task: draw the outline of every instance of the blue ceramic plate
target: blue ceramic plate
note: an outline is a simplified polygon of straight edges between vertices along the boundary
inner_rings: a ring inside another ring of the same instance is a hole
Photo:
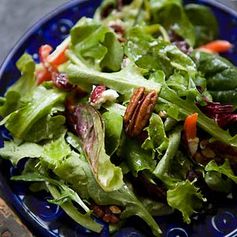
[[[21,165],[17,169],[12,167],[7,161],[1,161],[0,166],[0,187],[3,191],[6,197],[12,204],[22,219],[33,232],[36,236],[43,237],[81,237],[94,237],[98,236],[105,237],[109,237],[108,228],[106,224],[102,234],[96,235],[84,229],[67,217],[61,209],[56,206],[47,203],[48,198],[45,194],[39,195],[32,194],[28,189],[27,185],[19,182],[15,183],[10,181],[10,176],[17,173]],[[94,11],[100,4],[100,0],[87,1],[79,0],[74,0],[59,8],[45,17],[36,24],[25,34],[6,59],[0,70],[0,94],[3,95],[7,87],[11,85],[19,77],[19,73],[16,68],[15,64],[19,57],[26,51],[33,56],[36,61],[38,60],[38,48],[43,44],[49,44],[56,47],[68,34],[70,29],[78,20],[81,16],[93,16]],[[163,236],[170,237],[186,237],[190,236],[195,237],[205,236],[212,237],[232,237],[237,236],[237,203],[235,198],[231,197],[222,202],[222,206],[213,213],[202,215],[195,217],[191,225],[185,225],[179,216],[173,216],[163,217],[158,219],[163,231]],[[184,1],[187,3],[193,2],[203,4],[210,6],[218,19],[220,28],[220,38],[228,40],[235,45],[234,51],[225,55],[237,65],[237,14],[232,10],[218,3],[214,0],[197,0],[195,1]],[[130,226],[134,226],[132,220],[128,225],[112,236],[117,237],[133,237],[150,236],[146,233],[141,233]],[[0,135],[0,146],[3,146],[3,139],[7,139],[9,134],[2,128]]]

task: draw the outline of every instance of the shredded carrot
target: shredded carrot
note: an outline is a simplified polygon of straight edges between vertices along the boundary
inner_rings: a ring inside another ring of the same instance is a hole
[[[229,41],[223,40],[217,40],[213,41],[204,45],[200,46],[198,49],[203,51],[215,53],[223,53],[229,51],[233,46]]]
[[[44,45],[42,45],[39,49],[39,56],[40,60],[42,63],[46,63],[47,59],[47,58],[50,54],[53,49],[50,45],[46,44]]]
[[[67,53],[65,53],[68,48],[69,42],[70,39],[68,38],[62,42],[54,51],[54,52],[50,54],[47,58],[47,61],[54,67],[56,67],[64,63],[68,60],[68,58],[66,54]]]
[[[66,62],[68,58],[66,54],[66,50],[68,49],[69,41],[70,43],[70,39],[69,37],[66,39],[53,51],[53,49],[50,45],[46,44],[41,46],[39,49],[39,55],[40,61],[42,65],[42,68],[36,72],[36,81],[38,85],[44,82],[44,81],[51,80],[52,78],[52,73],[58,71],[57,67],[62,64]]]
[[[195,114],[192,114],[186,117],[184,124],[184,129],[185,135],[187,140],[194,139],[196,137],[197,133],[197,127],[198,113],[193,113]]]
[[[45,81],[47,81],[51,80],[51,73],[46,69],[48,68],[42,68],[41,70],[37,71],[36,71],[35,75],[36,73],[36,81],[37,85],[39,85]]]

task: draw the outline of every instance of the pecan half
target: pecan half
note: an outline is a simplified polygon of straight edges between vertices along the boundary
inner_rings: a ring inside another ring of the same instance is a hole
[[[157,100],[158,95],[156,91],[152,90],[151,92],[147,93],[145,92],[145,88],[141,87],[137,89],[136,89],[133,94],[125,112],[124,118],[124,122],[125,130],[128,136],[133,137],[137,136],[141,133],[148,122],[150,118],[155,105]]]
[[[122,211],[119,206],[106,206],[93,204],[92,207],[93,212],[96,216],[100,218],[107,223],[115,224],[119,222],[120,220],[120,215]]]

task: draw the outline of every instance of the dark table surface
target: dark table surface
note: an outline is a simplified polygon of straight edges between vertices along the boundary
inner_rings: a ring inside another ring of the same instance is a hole
[[[68,2],[68,0],[0,0],[0,30],[1,34],[0,41],[0,63],[1,65],[7,55],[11,49],[24,33],[27,29],[39,19],[61,4]],[[0,236],[13,236],[20,237],[22,236],[27,237],[32,235],[26,231],[25,227],[19,224],[16,217],[8,208],[1,198],[1,189],[0,192]],[[217,0],[220,2],[227,5],[231,6],[232,9],[237,9],[237,0]],[[9,234],[7,229],[1,229],[4,224],[8,225],[13,235]],[[14,235],[14,230],[18,234]]]

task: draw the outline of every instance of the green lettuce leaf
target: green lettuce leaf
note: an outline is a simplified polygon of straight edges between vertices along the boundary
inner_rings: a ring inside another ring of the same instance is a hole
[[[145,87],[148,90],[155,90],[159,92],[161,88],[161,85],[152,81],[149,81],[145,79],[137,67],[132,63],[127,66],[118,72],[108,73],[103,72],[99,72],[87,66],[78,58],[76,56],[73,52],[69,51],[68,55],[72,63],[67,65],[64,69],[68,76],[71,83],[74,84],[91,86],[95,84],[103,84],[110,88],[115,90],[124,95],[132,94],[133,89],[141,87]]]
[[[214,160],[210,161],[207,165],[206,164],[205,171],[209,172],[211,171],[215,171],[226,176],[234,182],[237,183],[237,177],[234,173],[231,167],[228,159],[226,159],[224,163],[222,165],[218,166]]]
[[[168,146],[168,139],[166,135],[163,122],[159,115],[157,115],[153,114],[150,119],[149,124],[149,125],[146,129],[147,133],[148,131],[148,136],[147,138],[142,145],[142,148],[146,150],[150,150],[157,151],[159,155],[163,150],[166,150]]]
[[[190,76],[190,74],[185,72],[179,73],[181,72],[176,72],[170,76],[167,80],[166,82],[169,88],[173,89],[180,97],[185,97],[190,99],[194,102],[197,97],[202,97],[197,89],[197,86],[199,86],[200,81],[198,81],[199,79],[199,77],[193,76],[195,77]]]
[[[0,107],[0,116],[5,117],[11,113],[18,108],[22,106],[23,101],[20,100],[21,97],[26,95],[36,87],[36,83],[34,74],[35,68],[35,64],[31,56],[27,54],[25,54],[18,60],[17,65],[17,67],[20,71],[22,75],[20,79],[9,88],[5,94],[5,99],[4,97],[3,102]]]
[[[116,112],[108,111],[104,113],[103,112],[102,117],[104,122],[105,128],[105,145],[106,153],[111,156],[111,155],[115,153],[118,148],[120,144],[120,140],[123,129],[123,117],[117,113]]]
[[[179,147],[181,136],[181,129],[182,128],[178,127],[177,128],[173,130],[171,134],[169,136],[169,144],[167,149],[164,155],[158,163],[154,171],[153,170],[153,174],[165,183],[167,187],[172,187],[178,181],[177,178],[171,177],[169,172],[170,170],[172,159],[174,159],[174,158]]]
[[[52,168],[52,169],[56,167],[62,162],[62,160],[71,154],[71,150],[69,145],[66,142],[64,138],[64,133],[61,137],[54,141],[52,141],[44,146],[43,148],[43,152],[41,156],[41,162],[46,163],[48,167]]]
[[[194,27],[195,31],[195,36],[196,40],[195,43],[195,47],[197,47],[206,43],[215,40],[218,35],[218,25],[217,20],[213,13],[212,13],[211,9],[206,6],[198,4],[187,4],[185,7],[185,12],[190,21]]]
[[[159,202],[155,200],[153,200],[146,198],[142,198],[141,201],[145,207],[152,216],[162,216],[172,214],[174,211],[174,209],[170,207],[166,204]]]
[[[43,150],[42,146],[38,145],[34,143],[26,143],[18,144],[13,141],[5,141],[4,143],[4,147],[0,148],[0,154],[1,158],[7,159],[11,161],[13,165],[17,165],[18,162],[22,159],[27,157],[28,158],[39,158],[42,154]]]
[[[52,110],[53,106],[59,103],[63,103],[65,97],[65,93],[60,91],[56,89],[46,90],[43,86],[39,86],[34,89],[31,93],[31,99],[23,106],[10,114],[2,121],[1,120],[1,125],[5,124],[5,126],[10,132],[13,136],[19,139],[24,139],[24,137],[29,131],[35,123],[39,122],[41,118],[43,118]]]
[[[77,208],[73,205],[72,201],[66,201],[60,205],[61,207],[66,213],[69,216],[76,222],[86,228],[92,231],[99,233],[102,231],[103,227],[101,224],[97,223],[93,220],[89,214],[90,213],[82,214],[80,213]],[[61,194],[55,186],[50,184],[47,184],[47,186],[50,192],[54,199],[56,199],[56,200],[61,198]]]
[[[159,1],[155,0],[151,0],[150,3],[151,4],[150,9],[151,7],[152,21],[154,23],[159,23],[163,26],[168,30],[172,30],[178,35],[185,39],[189,44],[189,45],[194,46],[195,42],[195,31],[193,26],[186,14],[183,7],[182,2],[183,1],[177,0],[165,0]]]
[[[151,172],[154,170],[156,163],[154,159],[154,155],[151,151],[145,150],[142,148],[140,143],[134,139],[131,139],[127,138],[125,139],[124,139],[123,143],[120,148],[121,152],[120,156],[122,156],[130,171],[136,176],[139,171],[146,170],[150,170]]]
[[[120,70],[123,56],[123,50],[114,33],[107,27],[99,22],[95,21],[95,20],[83,17],[71,30],[71,49],[78,57],[83,59],[87,64],[93,66],[98,69],[106,70],[111,71],[116,71]]]
[[[51,139],[56,139],[62,135],[65,131],[65,117],[62,115],[54,115],[48,114],[40,120],[40,122],[35,123],[24,137],[24,140],[28,142],[33,142],[37,143],[43,141]]]
[[[210,189],[216,191],[216,192],[220,192],[227,193],[227,194],[231,192],[233,185],[233,183],[231,179],[226,177],[226,176],[223,177],[222,173],[215,171],[207,171],[204,176],[206,184],[207,184]]]
[[[192,56],[197,65],[199,71],[203,74],[206,79],[207,83],[207,89],[213,97],[213,100],[227,104],[232,104],[237,105],[237,101],[236,97],[237,91],[236,92],[237,82],[236,77],[237,69],[231,62],[224,58],[220,56],[203,52],[193,51]]]
[[[139,27],[135,27],[130,30],[128,36],[128,41],[126,45],[126,53],[130,59],[136,63],[138,67],[150,70],[162,70],[168,76],[173,73],[174,69],[185,71],[191,74],[196,74],[196,66],[192,59],[181,51],[174,45],[170,44],[170,43],[160,39],[155,39],[149,35],[144,34]]]
[[[194,212],[202,207],[202,205],[203,201],[207,201],[206,200],[201,193],[198,188],[194,186],[194,183],[189,182],[191,181],[185,180],[187,181],[178,182],[175,186],[174,188],[168,190],[167,193],[167,199],[169,206],[174,208],[178,210],[182,213],[184,221],[185,222],[189,224],[191,222],[190,217]]]

